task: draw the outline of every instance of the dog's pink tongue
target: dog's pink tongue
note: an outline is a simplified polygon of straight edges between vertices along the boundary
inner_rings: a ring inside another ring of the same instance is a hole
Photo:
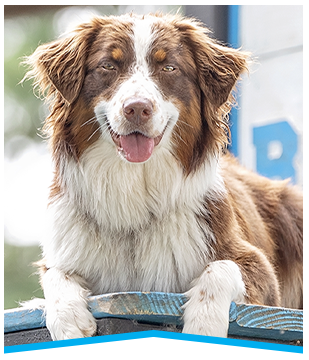
[[[154,139],[145,136],[139,133],[134,133],[124,136],[120,136],[120,143],[124,153],[126,159],[131,162],[143,162],[149,159],[152,154],[154,147]]]

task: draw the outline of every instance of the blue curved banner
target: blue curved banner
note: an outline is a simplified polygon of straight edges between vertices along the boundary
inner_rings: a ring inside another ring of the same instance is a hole
[[[278,344],[243,340],[196,335],[192,335],[166,331],[161,331],[151,330],[122,334],[98,336],[97,337],[57,341],[23,345],[7,346],[3,349],[5,354],[153,354],[248,354],[303,354],[303,346],[282,345]],[[87,345],[106,343],[114,343],[118,341],[123,341],[141,339],[152,339],[150,338],[161,339],[168,339],[203,343],[219,346],[203,347],[117,347],[113,346],[105,347],[87,347]]]

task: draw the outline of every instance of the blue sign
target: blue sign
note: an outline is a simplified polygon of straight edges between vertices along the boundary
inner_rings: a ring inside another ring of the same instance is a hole
[[[287,121],[282,121],[262,126],[253,128],[253,142],[256,148],[256,169],[258,173],[267,177],[275,179],[282,179],[291,178],[295,184],[295,170],[293,164],[293,160],[297,152],[298,144],[298,136]]]

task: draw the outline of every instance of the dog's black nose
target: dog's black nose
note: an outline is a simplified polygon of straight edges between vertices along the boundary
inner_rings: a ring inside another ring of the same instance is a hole
[[[153,112],[153,105],[151,101],[147,99],[143,98],[134,97],[127,99],[123,104],[123,113],[127,120],[137,125],[146,123],[152,116]]]

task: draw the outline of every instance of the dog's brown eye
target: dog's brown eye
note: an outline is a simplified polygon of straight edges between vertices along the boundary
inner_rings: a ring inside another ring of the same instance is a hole
[[[175,67],[174,67],[170,65],[166,65],[162,70],[166,72],[171,72],[175,70]]]
[[[105,63],[102,67],[106,70],[116,70],[114,66],[112,64],[108,63],[106,65]]]

